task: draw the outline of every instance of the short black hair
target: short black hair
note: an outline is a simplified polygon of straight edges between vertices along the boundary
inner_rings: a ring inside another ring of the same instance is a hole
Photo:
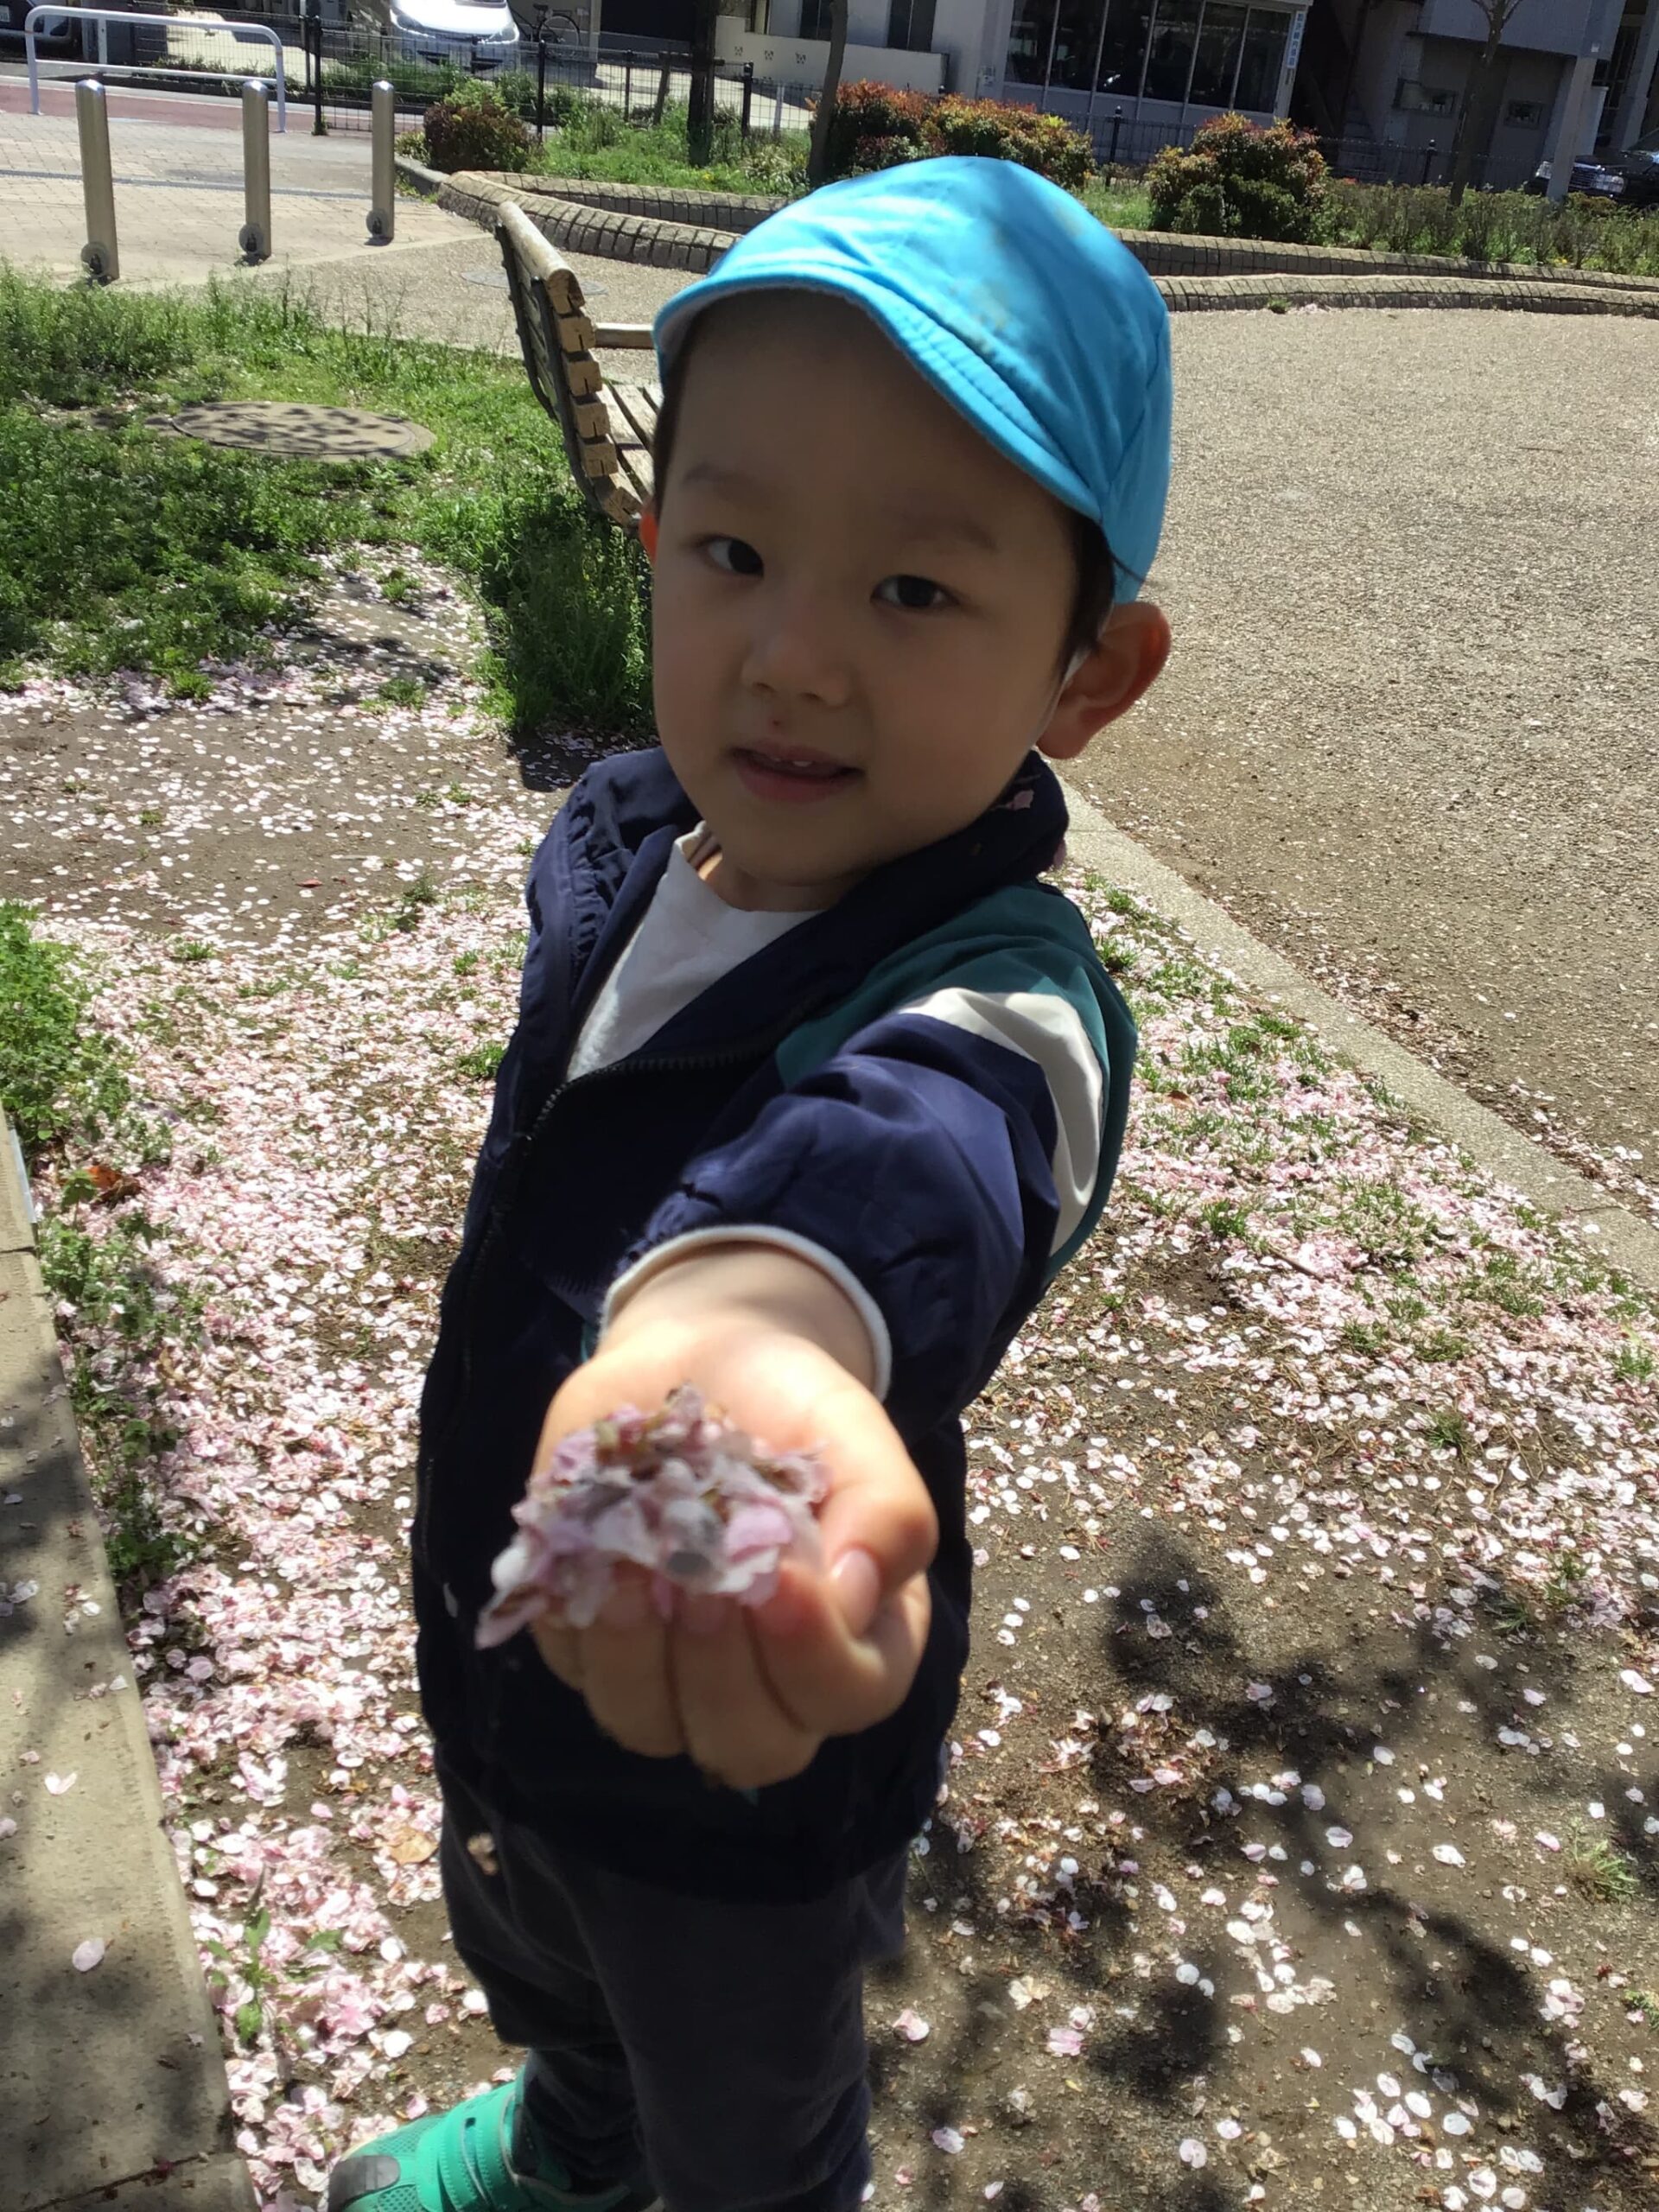
[[[1103,532],[1093,518],[1067,508],[1076,576],[1072,604],[1059,653],[1059,667],[1068,670],[1074,658],[1094,650],[1116,599],[1117,565]],[[658,505],[669,472],[683,402],[686,367],[702,318],[694,321],[666,371],[652,448],[653,478]]]

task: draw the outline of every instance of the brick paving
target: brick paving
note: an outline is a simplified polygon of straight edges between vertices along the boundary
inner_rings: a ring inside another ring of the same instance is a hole
[[[206,120],[236,111],[203,99],[203,118],[150,120],[131,104],[111,117],[111,135],[122,283],[134,287],[198,282],[237,267],[244,213],[241,135]],[[293,269],[357,253],[382,257],[462,235],[464,225],[435,206],[407,199],[398,202],[395,245],[372,246],[365,227],[369,199],[370,147],[366,136],[353,133],[315,140],[293,112],[288,134],[270,137],[274,266]],[[72,115],[22,113],[10,97],[0,117],[0,259],[67,277],[78,275],[85,229],[77,131]]]

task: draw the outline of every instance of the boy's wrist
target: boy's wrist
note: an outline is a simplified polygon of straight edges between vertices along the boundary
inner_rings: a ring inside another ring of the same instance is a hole
[[[873,1343],[868,1298],[855,1296],[814,1260],[775,1242],[725,1239],[696,1242],[626,1281],[607,1309],[601,1348],[616,1351],[648,1332],[658,1338],[683,1336],[688,1347],[717,1339],[773,1335],[810,1344],[829,1357],[868,1389],[884,1381],[886,1344]]]

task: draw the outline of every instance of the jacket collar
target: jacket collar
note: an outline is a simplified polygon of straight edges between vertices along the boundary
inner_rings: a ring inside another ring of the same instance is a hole
[[[716,983],[663,1031],[657,1052],[694,1051],[709,1039],[732,1039],[762,1033],[800,1018],[810,1005],[832,1003],[855,989],[879,960],[995,891],[1035,878],[1053,863],[1065,835],[1068,815],[1058,778],[1033,751],[993,806],[964,830],[878,868],[836,905],[807,918]],[[590,771],[569,804],[583,809],[577,823],[578,875],[569,887],[579,917],[586,906],[594,923],[579,950],[583,974],[572,1021],[580,1021],[600,981],[635,928],[659,880],[676,839],[696,823],[696,813],[659,748],[615,757]]]

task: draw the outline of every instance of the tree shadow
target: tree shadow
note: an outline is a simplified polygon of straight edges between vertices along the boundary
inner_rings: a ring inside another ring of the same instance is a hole
[[[1365,1887],[1345,1889],[1327,1839],[1382,1740],[1371,1714],[1388,1710],[1386,1745],[1419,1790],[1446,1764],[1430,1730],[1450,1700],[1467,1707],[1459,1722],[1491,1738],[1515,1710],[1509,1665],[1484,1669],[1431,1621],[1389,1626],[1339,1652],[1320,1636],[1276,1629],[1280,1647],[1270,1669],[1252,1658],[1218,1583],[1188,1546],[1160,1530],[1113,1568],[1122,1592],[1103,1615],[1090,1659],[1067,1691],[1097,1710],[1167,1694],[1184,1739],[1204,1729],[1215,1739],[1200,1788],[1128,1792],[1133,1768],[1103,1722],[1088,1772],[1102,1806],[1129,1806],[1145,1839],[1079,1846],[1073,1904],[1089,1928],[1068,1939],[1048,1915],[1001,1925],[1097,2016],[1077,2065],[1091,2092],[1077,2120],[1100,2145],[1101,2202],[1132,2212],[1216,2212],[1243,2203],[1251,2181],[1291,2168],[1310,2129],[1320,2158],[1353,2164],[1354,2202],[1383,2176],[1363,2120],[1351,2146],[1332,2124],[1382,2068],[1430,2096],[1434,2118],[1386,2151],[1397,2187],[1397,2163],[1415,2157],[1432,2196],[1462,2177],[1463,2152],[1537,2159],[1541,2171],[1500,2172],[1541,2202],[1565,2190],[1609,2212],[1651,2212],[1658,2136],[1618,2098],[1622,2082],[1584,2045],[1573,2019],[1543,2017],[1543,1974],[1531,1974],[1493,1916],[1417,1897],[1402,1828],[1400,1870],[1380,1863],[1374,1811],[1351,1814],[1365,1859]],[[1321,1970],[1334,1985],[1323,2001],[1274,2007],[1274,1979],[1260,1987],[1242,1949],[1197,1915],[1179,1953],[1198,1979],[1176,1981],[1141,1866],[1179,1854],[1192,1876],[1268,1899],[1299,1989]],[[979,2008],[1007,1999],[1005,1974],[986,1973],[969,1986],[966,2016],[928,2064],[932,2087],[916,2108],[925,2132],[962,2117],[953,2088],[980,2075],[1000,2024]],[[949,1808],[925,1866],[941,1906],[998,1926],[985,1853],[951,1851]],[[1638,1865],[1644,1895],[1659,1878],[1624,1772],[1605,1783],[1610,1838]],[[1581,1660],[1568,1645],[1526,1650],[1527,1682],[1566,1708]],[[999,2202],[1027,2208],[1057,2201],[1014,2135],[1001,2145],[1011,2171]],[[912,2199],[941,2208],[952,2199],[951,2161],[918,2158]],[[1205,2171],[1170,2176],[1172,2121],[1208,2144]],[[1548,1787],[1542,1761],[1510,1759],[1516,1816]],[[902,2053],[877,2043],[871,2072],[879,2098],[899,2087]],[[1222,2111],[1230,2094],[1245,2126],[1239,2140],[1218,2146],[1202,2110]],[[1443,2137],[1437,2123],[1462,2098],[1478,2108],[1471,2133]],[[1329,1796],[1322,1806],[1262,1777],[1318,1777]],[[1272,2069],[1281,2080],[1257,2118],[1247,2084]],[[1320,2071],[1294,2055],[1303,2042],[1325,2046]],[[1376,2050],[1385,2027],[1410,2038],[1409,2050]],[[1522,2086],[1529,2075],[1563,2099],[1559,2110]],[[1144,1599],[1173,1632],[1147,1636]],[[1253,1868],[1239,1854],[1247,1831],[1264,1848]],[[1156,2160],[1135,2158],[1138,2136],[1157,2146]],[[1452,2171],[1433,2164],[1442,2147],[1457,2161]],[[1305,1861],[1325,1876],[1294,1878]]]

